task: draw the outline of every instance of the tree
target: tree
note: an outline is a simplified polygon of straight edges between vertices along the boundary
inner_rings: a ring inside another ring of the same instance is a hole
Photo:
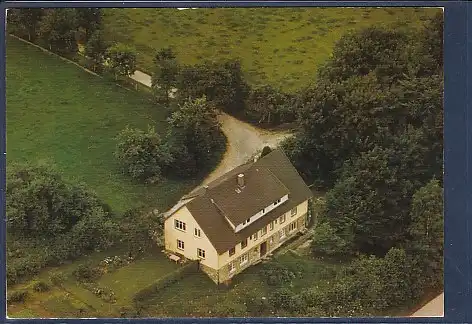
[[[128,46],[124,44],[119,43],[110,47],[107,52],[107,56],[109,59],[109,67],[115,76],[115,79],[118,79],[118,75],[119,76],[123,77],[130,76],[135,72],[136,68],[136,52],[133,48]]]
[[[118,135],[115,156],[120,162],[123,168],[123,172],[135,179],[152,183],[161,179],[162,168],[170,164],[172,158],[168,151],[153,127],[149,126],[147,132],[138,129],[134,129],[127,127]]]
[[[95,71],[103,65],[105,61],[106,55],[109,45],[105,40],[103,34],[102,30],[96,30],[90,37],[86,44],[85,49],[85,55],[91,58],[94,62],[93,70]]]
[[[158,98],[158,100],[163,100],[166,105],[169,105],[169,97],[171,94],[172,89],[176,87],[177,83],[177,79],[179,71],[179,66],[176,60],[175,55],[170,47],[159,50],[154,59],[155,68],[154,72],[152,76],[152,87],[154,92]]]
[[[32,237],[43,237],[54,236],[68,231],[83,218],[85,213],[94,208],[105,208],[96,196],[82,185],[73,185],[63,180],[59,173],[48,164],[42,163],[37,165],[12,165],[7,172],[7,194],[9,198],[7,202],[8,228],[12,233]]]
[[[90,38],[95,32],[101,28],[102,22],[102,12],[101,8],[76,8],[77,15],[78,25],[85,30],[85,41],[88,42]]]
[[[262,157],[272,152],[272,149],[268,146],[264,146],[264,147],[261,153],[261,157]]]
[[[249,118],[258,120],[258,124],[265,122],[269,124],[280,121],[279,109],[284,105],[286,97],[280,90],[275,89],[269,85],[263,85],[251,89],[250,93],[248,97],[246,106],[245,113]]]
[[[76,34],[78,27],[77,12],[72,8],[55,8],[53,9],[45,9],[45,14],[40,23],[40,34],[43,40],[49,45],[50,49],[58,52],[62,54],[76,54],[78,47],[76,39]]]
[[[8,23],[8,27],[13,27],[13,33],[19,36],[26,34],[29,41],[34,41],[39,31],[39,24],[44,14],[44,9],[38,8],[9,8],[7,19]]]
[[[326,256],[330,257],[335,256],[344,256],[352,254],[352,249],[351,245],[352,243],[353,235],[346,230],[341,234],[336,233],[336,231],[330,226],[328,222],[324,222],[317,226],[313,235],[313,240],[311,246],[314,254],[320,256]]]
[[[212,103],[207,102],[205,97],[195,99],[191,99],[180,105],[178,110],[172,114],[169,120],[171,127],[171,131],[176,138],[181,138],[181,144],[183,144],[190,155],[194,158],[197,168],[201,168],[207,165],[209,161],[215,154],[224,148],[224,139],[220,128],[220,124],[217,118],[217,112]]]
[[[409,35],[400,29],[393,29],[374,26],[351,32],[344,35],[334,46],[332,57],[320,71],[323,78],[333,81],[339,81],[346,80],[353,76],[363,76],[373,72],[383,83],[390,84],[403,76],[407,71],[408,62],[407,58],[403,57],[404,48],[408,45],[409,39]]]
[[[220,63],[212,62],[207,62],[193,66],[185,66],[181,68],[177,82],[178,96],[182,102],[192,98],[199,98],[204,96],[218,108],[230,112],[241,112],[244,108],[246,99],[249,91],[249,87],[243,77],[241,66],[239,61],[228,61]]]

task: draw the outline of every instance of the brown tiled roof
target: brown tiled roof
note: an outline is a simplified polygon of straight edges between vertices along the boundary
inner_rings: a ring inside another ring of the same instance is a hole
[[[236,168],[194,193],[196,197],[186,204],[187,207],[218,253],[222,254],[275,219],[311,197],[312,193],[282,150],[276,149],[267,155],[254,162],[247,163]],[[288,193],[290,195],[288,200],[236,234],[223,216],[222,213],[231,220],[233,224],[237,225],[277,199]],[[238,194],[235,190],[237,186],[236,175],[244,172],[246,187]]]

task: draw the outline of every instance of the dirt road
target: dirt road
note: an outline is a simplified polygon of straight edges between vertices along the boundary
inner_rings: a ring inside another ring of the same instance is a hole
[[[223,112],[218,118],[222,126],[222,130],[227,138],[227,150],[221,162],[215,170],[204,180],[202,184],[208,183],[230,170],[246,161],[265,146],[275,147],[281,141],[292,134],[288,132],[276,132],[264,130],[253,126],[247,123],[241,121]],[[151,76],[137,70],[130,78],[151,88]]]

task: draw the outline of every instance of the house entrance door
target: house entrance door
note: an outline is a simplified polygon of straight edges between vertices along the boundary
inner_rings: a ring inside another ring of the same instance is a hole
[[[261,242],[260,249],[260,257],[263,257],[267,252],[267,242],[263,242],[262,244]]]

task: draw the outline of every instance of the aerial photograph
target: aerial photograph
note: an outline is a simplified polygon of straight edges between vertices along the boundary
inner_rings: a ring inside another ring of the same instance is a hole
[[[443,8],[434,7],[266,7],[203,8],[66,8],[7,8],[6,45],[6,301],[8,318],[332,317],[379,317],[443,316],[443,226]]]

